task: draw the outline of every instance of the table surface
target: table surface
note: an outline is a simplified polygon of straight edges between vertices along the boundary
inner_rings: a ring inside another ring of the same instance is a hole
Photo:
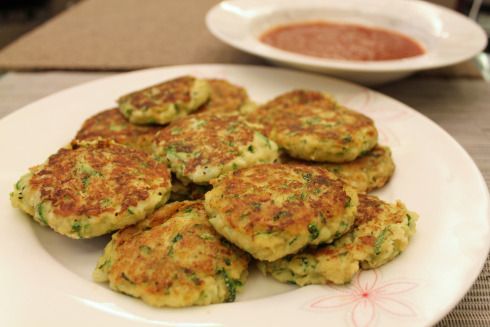
[[[411,78],[376,88],[381,92],[401,101],[414,108],[437,123],[456,139],[472,157],[481,171],[487,184],[490,185],[490,83],[475,79],[449,79],[420,77],[416,76]],[[51,72],[40,72],[36,73],[8,73],[0,77],[0,118],[31,102],[62,89],[95,79],[111,75],[111,73]],[[484,268],[474,285],[458,305],[440,322],[437,326],[490,326],[490,262],[488,257]]]

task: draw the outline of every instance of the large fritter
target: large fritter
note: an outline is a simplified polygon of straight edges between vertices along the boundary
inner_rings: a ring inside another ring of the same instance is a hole
[[[141,299],[148,304],[159,307],[178,307],[234,301],[236,295],[246,281],[249,256],[219,236],[208,222],[206,213],[201,201],[193,202],[176,202],[161,208],[148,218],[136,225],[128,227],[113,234],[112,239],[106,247],[103,255],[99,260],[93,275],[94,280],[101,282],[108,282],[112,289]]]
[[[154,151],[156,155],[166,158],[171,169],[179,179],[185,183],[192,182],[198,184],[206,184],[212,179],[217,177],[226,172],[260,163],[267,163],[272,162],[278,157],[277,145],[261,134],[248,126],[238,114],[204,114],[191,115],[176,121],[157,134],[155,138]]]
[[[155,134],[161,129],[161,127],[153,126],[146,126],[131,124],[122,114],[117,108],[113,109],[105,110],[91,117],[84,122],[81,128],[74,139],[79,141],[88,140],[93,140],[98,138],[111,139],[118,143],[148,152],[151,152],[151,144]]]
[[[210,96],[209,101],[199,108],[198,113],[206,112],[221,113],[228,113],[252,110],[256,106],[249,98],[246,90],[223,79],[206,79],[210,87]]]
[[[259,107],[253,113],[249,114],[247,119],[261,128],[265,134],[283,148],[293,157],[305,160],[325,162],[344,162],[351,161],[376,146],[378,134],[373,121],[365,115],[340,106],[331,98],[319,92],[297,90],[286,93]]]
[[[272,261],[298,251],[307,245],[330,242],[349,230],[354,220],[358,200],[356,192],[345,185],[325,169],[300,165],[265,164],[242,169],[226,175],[212,182],[214,188],[205,195],[205,204],[211,223],[220,234],[258,259]]]
[[[34,220],[53,229],[59,233],[75,239],[95,237],[137,222],[145,217],[167,201],[171,187],[171,176],[167,167],[151,158],[149,154],[107,140],[99,141],[74,143],[71,148],[63,148],[49,158],[47,162],[33,168],[16,183],[14,192],[10,193],[12,204],[33,216]]]
[[[149,87],[123,96],[118,99],[119,108],[123,114],[131,123],[140,124],[166,124],[175,119],[186,115],[191,112],[196,110],[208,100],[210,93],[210,88],[207,81],[189,76],[184,76]]]
[[[297,254],[272,262],[259,262],[259,268],[281,282],[294,283],[302,286],[310,284],[324,284],[328,283],[341,284],[348,283],[360,269],[376,268],[392,260],[404,251],[415,231],[418,215],[410,211],[399,201],[394,204],[388,204],[376,197],[368,195],[360,194],[358,212],[354,228],[348,233],[337,240],[333,244],[321,246],[315,249],[311,248]]]
[[[394,173],[395,167],[391,154],[391,150],[387,147],[377,145],[374,149],[362,155],[353,161],[344,163],[321,163],[311,162],[294,159],[285,154],[281,154],[281,162],[288,164],[299,164],[311,165],[327,169],[334,174],[345,183],[353,187],[356,191],[365,193],[383,187],[389,180]]]

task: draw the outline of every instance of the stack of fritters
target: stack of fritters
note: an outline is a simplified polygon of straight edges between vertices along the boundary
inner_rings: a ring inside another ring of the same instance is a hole
[[[114,108],[103,111],[91,117],[84,122],[81,128],[75,136],[75,140],[81,141],[88,140],[92,140],[100,138],[113,140],[118,143],[134,148],[142,150],[151,154],[152,152],[151,145],[155,135],[162,127],[155,125],[138,125],[130,123],[123,115],[118,108]]]
[[[391,150],[387,147],[377,145],[378,133],[372,119],[360,113],[347,109],[339,104],[329,95],[317,91],[296,90],[281,95],[259,107],[255,111],[247,113],[247,120],[252,123],[267,136],[277,143],[283,152],[280,157],[280,162],[288,164],[296,164],[313,165],[327,169],[336,175],[344,182],[352,186],[359,192],[367,192],[383,186],[389,179],[393,173],[395,167],[391,157]]]
[[[123,96],[118,99],[119,108],[124,116],[132,123],[139,124],[166,124],[179,117],[184,116],[191,112],[196,110],[209,99],[210,91],[210,87],[207,81],[188,76],[178,78],[145,88]]]
[[[351,281],[360,268],[369,269],[378,267],[390,261],[403,252],[406,248],[415,231],[416,222],[418,215],[413,212],[409,212],[403,204],[399,201],[393,205],[386,203],[374,196],[359,193],[359,205],[357,209],[357,215],[352,228],[346,234],[329,244],[323,244],[317,248],[310,247],[296,254],[287,256],[272,262],[259,262],[259,269],[282,282],[296,284],[302,286],[310,284],[324,284],[328,283],[343,284]]]
[[[34,220],[72,238],[89,238],[115,231],[94,272],[94,281],[109,282],[110,288],[141,299],[152,305],[177,307],[233,301],[246,280],[249,260],[255,258],[263,272],[281,281],[300,285],[349,282],[360,269],[375,268],[391,260],[404,250],[415,230],[416,214],[408,211],[401,202],[391,205],[365,193],[385,185],[395,170],[389,148],[377,144],[377,130],[370,118],[341,106],[330,96],[316,91],[297,90],[286,93],[258,107],[248,98],[246,90],[227,81],[183,76],[123,96],[118,99],[118,108],[102,111],[87,120],[69,146],[60,150],[20,179],[11,195],[12,204],[33,216]]]

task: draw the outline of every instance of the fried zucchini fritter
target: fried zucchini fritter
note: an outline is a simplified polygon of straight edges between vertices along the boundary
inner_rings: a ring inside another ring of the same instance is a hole
[[[164,206],[142,222],[119,231],[113,235],[98,262],[92,278],[98,282],[108,282],[111,289],[136,297],[153,306],[160,307],[180,307],[233,301],[245,282],[248,274],[248,265],[250,257],[217,234],[209,223],[201,200],[192,202],[177,202]]]
[[[311,162],[294,159],[284,154],[280,156],[280,162],[287,164],[299,164],[310,165],[320,167],[327,169],[334,174],[345,183],[349,185],[359,192],[365,193],[383,187],[389,180],[394,173],[395,167],[391,154],[391,150],[387,147],[377,145],[374,149],[350,162],[342,163],[323,163]]]
[[[105,110],[96,114],[85,121],[75,137],[76,141],[91,140],[101,138],[113,140],[118,143],[148,152],[151,152],[151,147],[152,141],[155,135],[162,127],[149,125],[145,126],[132,124],[123,116],[118,108]]]
[[[140,124],[159,124],[164,125],[175,119],[186,115],[191,112],[196,110],[209,99],[210,89],[208,82],[202,79],[197,79],[191,76],[184,76],[142,89],[123,96],[118,99],[118,106],[122,113],[131,123]]]
[[[220,234],[259,260],[273,261],[290,254],[295,253],[307,245],[330,242],[349,230],[354,220],[358,201],[356,192],[345,185],[325,169],[300,165],[265,164],[241,169],[211,182],[214,188],[205,195],[205,205],[211,223]]]
[[[267,137],[273,140],[291,156],[295,158],[311,161],[340,163],[351,161],[370,150],[377,144],[378,134],[372,119],[360,113],[350,110],[339,105],[330,97],[319,92],[296,90],[284,94],[259,107],[247,116],[248,120],[259,127]]]
[[[34,167],[16,183],[14,192],[10,193],[13,206],[21,209],[29,214],[39,223],[50,227],[57,232],[75,239],[95,237],[140,221],[168,200],[171,188],[171,176],[167,167],[153,159],[145,152],[127,147],[108,140],[74,142],[71,148],[63,148],[49,158],[46,163]]]
[[[259,268],[265,273],[282,282],[293,283],[302,286],[310,284],[324,284],[328,283],[343,284],[350,282],[359,269],[369,269],[381,266],[394,259],[404,251],[415,232],[416,224],[418,217],[416,213],[408,211],[404,204],[399,201],[393,204],[389,204],[374,196],[360,194],[357,217],[353,229],[332,244],[321,246],[317,248],[309,248],[297,254],[289,256],[273,262],[259,262]]]
[[[222,114],[204,113],[185,117],[174,122],[158,133],[155,138],[154,149],[154,154],[166,159],[172,172],[184,183],[208,184],[210,180],[219,176],[226,172],[261,163],[269,163],[277,159],[278,153],[276,144],[258,132],[249,127],[238,114]]]

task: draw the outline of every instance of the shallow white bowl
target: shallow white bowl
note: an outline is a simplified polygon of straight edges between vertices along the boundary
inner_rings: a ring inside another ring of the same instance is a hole
[[[207,25],[212,34],[222,41],[234,47],[249,53],[260,56],[280,65],[284,65],[311,71],[320,72],[368,85],[380,84],[402,78],[417,71],[450,65],[469,59],[484,49],[487,42],[487,36],[481,27],[464,16],[445,8],[417,0],[345,0],[341,1],[331,0],[232,0],[221,2],[209,11],[206,18]],[[262,43],[259,38],[266,30],[278,25],[313,20],[324,20],[332,22],[353,23],[371,27],[378,27],[400,32],[413,38],[423,45],[426,51],[424,55],[405,59],[373,62],[337,60],[312,57],[281,50]]]

